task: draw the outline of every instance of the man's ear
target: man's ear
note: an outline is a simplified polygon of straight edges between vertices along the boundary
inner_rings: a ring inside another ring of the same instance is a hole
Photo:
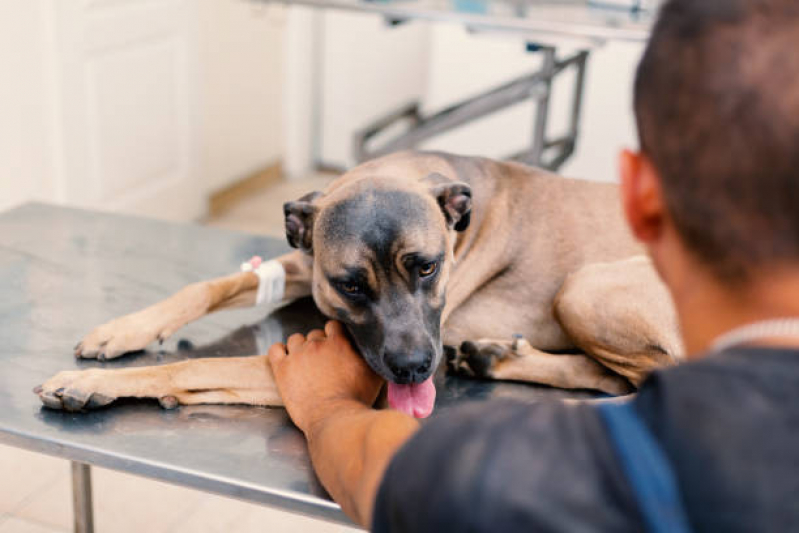
[[[434,173],[421,180],[429,185],[431,194],[435,197],[447,221],[448,226],[460,232],[468,228],[470,221],[472,202],[472,193],[469,185],[452,179],[438,173]]]
[[[646,244],[651,244],[659,239],[663,231],[665,216],[665,200],[662,194],[659,174],[647,156],[642,153],[636,153],[629,150],[623,150],[619,156],[622,202],[628,224],[636,238]]]
[[[322,196],[322,192],[312,192],[295,201],[285,203],[283,207],[284,211],[284,220],[286,235],[288,242],[292,247],[300,249],[310,253],[312,250],[313,225],[318,209],[314,203],[318,198]]]

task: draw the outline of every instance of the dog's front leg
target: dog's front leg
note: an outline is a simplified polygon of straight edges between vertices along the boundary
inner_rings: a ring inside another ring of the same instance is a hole
[[[241,272],[229,276],[191,284],[169,298],[137,312],[115,319],[96,328],[79,342],[75,348],[75,356],[83,358],[112,359],[129,352],[140,350],[156,340],[162,341],[187,324],[217,310],[255,305],[259,282],[258,276],[252,272]],[[283,303],[310,295],[311,257],[297,250],[277,258],[285,272],[285,285]]]
[[[279,406],[283,404],[277,390],[266,354],[252,357],[194,359],[160,366],[116,369],[91,369],[79,371],[62,371],[34,390],[47,407],[75,411],[105,406],[119,398],[156,398],[164,408],[172,408],[178,405],[207,404],[238,404],[268,406]]]

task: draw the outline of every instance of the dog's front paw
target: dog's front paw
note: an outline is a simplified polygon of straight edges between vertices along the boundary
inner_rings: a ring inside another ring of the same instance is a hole
[[[495,367],[501,362],[514,355],[514,341],[485,341],[464,341],[457,351],[448,358],[449,369],[454,373],[471,377],[486,378],[492,378]]]
[[[77,411],[102,407],[113,402],[116,398],[103,384],[102,369],[90,369],[81,371],[64,371],[59,373],[34,390],[44,405],[53,409],[61,409],[69,411]]]
[[[161,324],[159,318],[148,310],[124,316],[97,327],[75,346],[75,356],[80,358],[104,360],[116,358],[126,353],[142,350],[151,343],[157,340],[161,342],[172,333]]]

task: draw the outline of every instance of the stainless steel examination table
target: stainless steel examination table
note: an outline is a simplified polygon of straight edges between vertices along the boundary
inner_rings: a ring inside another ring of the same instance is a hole
[[[166,411],[155,402],[121,400],[99,411],[75,414],[45,409],[31,389],[61,370],[97,367],[111,368],[168,363],[188,358],[250,355],[298,330],[304,332],[324,322],[310,301],[299,302],[270,316],[258,308],[216,313],[184,328],[162,345],[109,362],[79,361],[72,356],[73,345],[92,328],[112,318],[131,312],[164,298],[189,283],[235,272],[242,261],[256,254],[270,258],[288,250],[288,246],[279,240],[222,230],[29,203],[0,215],[0,442],[72,461],[75,531],[93,531],[90,465],[96,465],[333,521],[350,523],[337,505],[329,499],[313,474],[302,434],[292,426],[283,410],[237,406],[195,406]],[[441,375],[437,381],[438,396],[435,416],[442,416],[457,403],[500,397],[517,397],[531,402],[543,396],[566,395],[562,391],[518,384],[482,382]]]

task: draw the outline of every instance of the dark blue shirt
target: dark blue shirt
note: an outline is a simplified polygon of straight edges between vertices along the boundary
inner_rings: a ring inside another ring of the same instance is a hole
[[[464,408],[429,422],[398,452],[385,474],[375,506],[373,528],[377,532],[478,531],[507,532],[522,531],[644,531],[644,526],[636,501],[596,409],[590,405],[566,405],[554,402],[532,405],[499,401]],[[737,349],[653,373],[641,387],[634,403],[637,413],[655,437],[672,465],[691,528],[695,531],[799,531],[799,351],[749,348]]]

